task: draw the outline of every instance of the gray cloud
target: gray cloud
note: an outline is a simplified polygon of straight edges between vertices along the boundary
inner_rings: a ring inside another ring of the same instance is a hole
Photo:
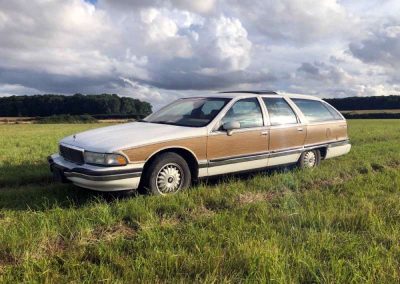
[[[153,7],[157,7],[176,8],[186,10],[197,13],[207,13],[211,12],[214,8],[217,0],[185,1],[187,0],[171,0],[167,1],[163,0],[145,0],[147,1],[139,0],[99,0],[98,3],[99,6],[103,6],[107,8],[115,8],[125,10],[136,10],[142,8]]]
[[[373,31],[368,37],[359,42],[354,42],[350,43],[349,47],[352,54],[364,62],[393,67],[400,67],[400,22],[392,22],[390,23],[386,23],[377,30]]]

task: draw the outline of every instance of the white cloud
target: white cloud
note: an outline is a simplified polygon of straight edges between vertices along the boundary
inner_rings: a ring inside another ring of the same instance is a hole
[[[127,78],[121,77],[120,79],[124,82],[131,88],[132,92],[132,96],[137,98],[143,100],[149,99],[153,101],[158,102],[162,101],[162,97],[160,93],[155,89],[145,85],[139,83],[134,81]]]
[[[256,36],[273,40],[292,43],[301,44],[311,43],[317,40],[333,40],[344,35],[352,35],[352,30],[347,27],[356,28],[357,18],[348,14],[346,10],[335,0],[283,0],[279,1],[267,0],[263,1],[241,0],[234,0],[232,1],[225,1],[225,9],[231,8],[233,13],[242,19],[246,26],[250,27]]]
[[[239,19],[224,17],[226,16],[221,16],[220,18],[213,20],[207,30],[210,36],[209,41],[216,43],[213,47],[216,56],[223,61],[227,63],[225,67],[229,70],[242,70],[248,67],[250,63],[250,52],[252,44],[247,37],[247,32],[243,27]]]
[[[23,95],[30,94],[28,95],[38,94],[41,92],[40,91],[36,89],[32,88],[28,88],[18,84],[0,84],[0,97],[10,96],[15,95]]]

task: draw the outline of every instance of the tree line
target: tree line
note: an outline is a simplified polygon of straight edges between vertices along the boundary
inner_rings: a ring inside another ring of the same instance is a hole
[[[140,117],[149,115],[152,111],[152,107],[150,103],[127,97],[120,97],[115,94],[90,95],[76,94],[71,96],[51,94],[44,95],[22,96],[12,96],[0,98],[0,116],[7,117],[23,116],[36,117],[42,117],[56,115],[81,115],[85,114],[94,115],[130,115]]]
[[[337,109],[342,111],[349,110],[375,110],[396,109],[400,109],[400,96],[396,96],[390,95],[392,96],[382,96],[360,97],[351,97],[343,98],[323,99]]]
[[[86,114],[98,116],[132,116],[141,117],[146,116],[152,112],[152,107],[150,103],[127,97],[120,97],[115,94],[87,95],[77,94],[70,96],[50,94],[45,95],[21,96],[12,96],[0,98],[0,116],[5,117],[25,116],[34,117],[43,117],[55,115],[82,115]],[[339,110],[371,110],[400,109],[400,96],[375,96],[371,97],[354,97],[326,99],[325,100]]]

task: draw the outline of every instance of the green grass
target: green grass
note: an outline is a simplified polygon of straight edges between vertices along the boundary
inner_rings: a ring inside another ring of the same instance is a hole
[[[393,113],[395,114],[400,113],[400,109],[379,109],[377,110],[349,110],[341,111],[342,113],[349,114],[371,114],[388,113]]]
[[[400,120],[358,120],[351,121],[349,127],[353,148],[349,155],[325,161],[315,170],[280,170],[213,180],[176,195],[168,197],[142,196],[118,199],[93,193],[73,186],[51,183],[45,157],[56,150],[58,141],[62,136],[101,125],[0,125],[0,282],[138,282],[239,282],[306,283],[313,282],[336,283],[399,283],[400,272]]]

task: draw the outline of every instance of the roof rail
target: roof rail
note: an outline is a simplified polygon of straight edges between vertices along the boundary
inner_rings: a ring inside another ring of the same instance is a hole
[[[277,92],[268,90],[255,90],[253,91],[249,90],[245,90],[241,91],[240,90],[236,91],[222,91],[218,93],[243,93],[260,94],[277,94]]]

